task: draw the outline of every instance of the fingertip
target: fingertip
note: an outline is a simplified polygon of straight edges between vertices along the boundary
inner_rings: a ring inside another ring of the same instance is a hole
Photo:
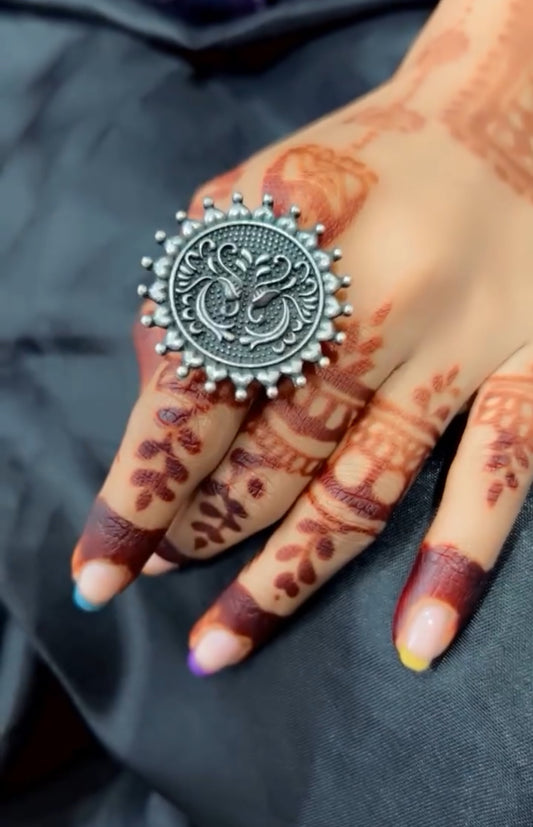
[[[128,585],[131,580],[131,574],[125,566],[112,564],[101,560],[94,560],[85,564],[78,573],[74,593],[74,602],[82,609],[86,611],[94,611],[107,603]]]
[[[412,671],[417,672],[422,672],[427,670],[432,663],[426,659],[419,657],[404,646],[399,646],[397,650],[399,658],[403,666]]]
[[[187,665],[191,673],[197,677],[206,677],[210,674],[202,668],[196,659],[194,651],[190,651],[187,658]]]
[[[193,674],[200,676],[212,674],[239,662],[249,653],[249,644],[229,630],[215,627],[206,629],[196,644],[191,650],[188,657],[188,665]]]
[[[72,598],[74,603],[77,607],[83,611],[88,612],[96,612],[102,609],[106,604],[104,603],[98,603],[100,604],[93,603],[87,600],[80,591],[78,586],[79,585],[75,584]]]
[[[451,606],[430,597],[422,597],[405,612],[395,638],[395,643],[400,660],[405,667],[416,672],[421,672],[427,670],[436,658],[440,657],[453,641],[457,631],[457,614]]]

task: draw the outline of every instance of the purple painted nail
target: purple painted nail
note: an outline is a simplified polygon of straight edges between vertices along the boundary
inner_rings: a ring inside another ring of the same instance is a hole
[[[195,657],[194,651],[190,651],[187,660],[187,664],[189,669],[195,676],[200,677],[206,677],[209,673],[207,672],[200,666]]]

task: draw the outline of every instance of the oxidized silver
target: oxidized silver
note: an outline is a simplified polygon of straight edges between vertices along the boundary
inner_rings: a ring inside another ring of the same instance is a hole
[[[337,301],[334,293],[350,284],[349,276],[339,277],[331,271],[332,263],[340,259],[340,250],[326,251],[319,248],[319,238],[325,230],[321,224],[308,231],[298,227],[299,209],[293,206],[289,214],[276,218],[272,209],[273,199],[265,194],[262,205],[253,211],[246,207],[240,194],[234,192],[230,209],[224,212],[216,208],[211,198],[204,198],[204,221],[191,220],[184,211],[176,214],[180,232],[171,238],[159,230],[154,237],[163,246],[166,254],[154,262],[149,258],[142,258],[142,265],[153,272],[155,279],[150,286],[139,285],[138,295],[149,297],[159,305],[153,314],[141,317],[141,324],[166,328],[165,338],[155,346],[159,354],[174,351],[183,354],[177,376],[185,378],[190,369],[203,367],[206,375],[205,389],[212,392],[218,382],[228,378],[234,383],[236,399],[246,399],[248,386],[255,381],[262,384],[270,398],[276,398],[279,378],[288,375],[296,386],[304,386],[303,362],[312,362],[324,367],[330,362],[322,353],[321,341],[343,342],[344,333],[335,329],[332,319],[352,312],[351,305]]]

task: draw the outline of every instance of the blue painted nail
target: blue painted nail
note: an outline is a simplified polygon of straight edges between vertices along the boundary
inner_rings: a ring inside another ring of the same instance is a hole
[[[77,585],[75,585],[73,593],[73,602],[82,610],[88,612],[93,612],[98,611],[103,608],[104,604],[95,604],[90,602],[83,596],[79,590]]]
[[[195,676],[200,677],[205,677],[209,675],[198,663],[196,659],[193,650],[188,654],[187,663],[189,669]]]

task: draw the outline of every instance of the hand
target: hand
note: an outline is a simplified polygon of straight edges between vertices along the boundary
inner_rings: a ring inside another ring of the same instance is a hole
[[[192,629],[190,666],[203,675],[240,661],[271,636],[318,587],[374,541],[450,420],[475,396],[464,435],[450,471],[441,504],[429,528],[397,607],[393,639],[405,666],[423,670],[447,648],[476,605],[533,477],[533,148],[533,92],[530,47],[533,19],[526,0],[501,0],[481,38],[480,6],[451,0],[434,17],[394,78],[376,92],[267,150],[197,195],[196,209],[204,192],[220,197],[237,188],[251,205],[269,191],[281,212],[296,202],[302,209],[302,226],[322,222],[327,228],[324,244],[343,247],[343,270],[353,277],[345,296],[356,312],[343,322],[346,343],[326,348],[330,367],[308,371],[305,388],[282,387],[279,399],[267,401],[258,393],[251,406],[235,402],[230,389],[222,385],[213,397],[202,390],[202,374],[176,379],[176,357],[158,358],[151,349],[159,334],[135,327],[143,387],[117,456],[93,508],[73,558],[77,602],[86,609],[104,604],[143,571],[155,573],[217,555],[238,541],[287,515],[262,550]]]

